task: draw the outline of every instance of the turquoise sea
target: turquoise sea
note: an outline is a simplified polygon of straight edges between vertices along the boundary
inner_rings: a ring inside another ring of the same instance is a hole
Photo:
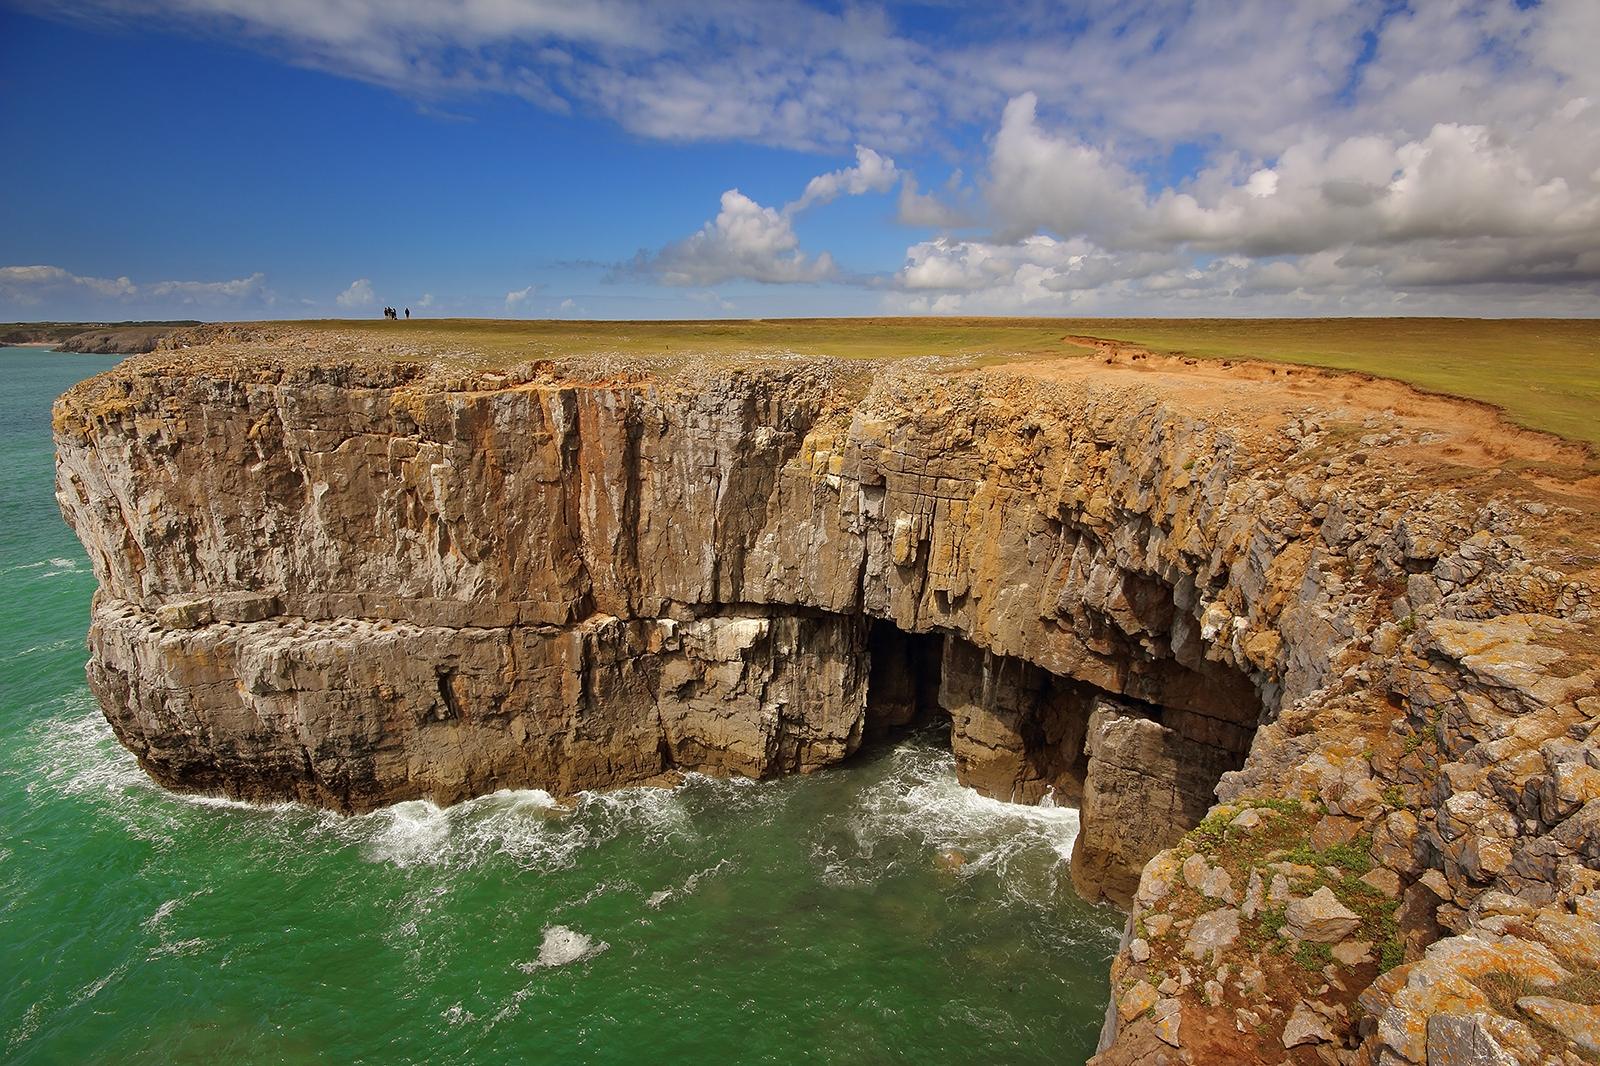
[[[447,809],[416,801],[352,819],[291,805],[268,808],[167,794],[150,783],[110,735],[83,681],[84,637],[94,576],[54,505],[49,407],[56,394],[114,359],[0,348],[0,896],[0,1061],[15,1063],[1082,1063],[1096,1043],[1121,916],[1073,896],[1064,866],[1076,829],[1076,812],[996,804],[958,786],[942,738],[922,735],[817,776],[766,783],[693,778],[677,790],[633,789],[584,796],[570,812],[537,791],[505,792]]]

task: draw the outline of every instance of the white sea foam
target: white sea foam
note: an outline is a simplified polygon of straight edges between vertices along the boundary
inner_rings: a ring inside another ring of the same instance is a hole
[[[197,955],[203,952],[211,946],[211,942],[203,938],[189,938],[177,941],[162,941],[150,950],[147,955],[148,959],[153,960],[165,957],[179,957]]]
[[[545,928],[537,959],[531,962],[520,964],[519,969],[526,973],[532,973],[539,969],[558,967],[589,959],[607,950],[609,944],[562,925],[554,925]]]
[[[644,787],[580,794],[570,807],[538,789],[504,790],[447,808],[423,800],[405,801],[362,815],[344,816],[291,802],[257,803],[216,796],[170,793],[153,783],[116,739],[87,689],[79,689],[62,701],[62,711],[38,721],[32,729],[36,776],[25,787],[96,799],[133,834],[165,846],[192,818],[184,809],[199,808],[266,821],[273,839],[320,837],[358,849],[369,861],[397,867],[471,868],[497,858],[540,873],[571,867],[583,852],[628,833],[657,845],[694,833],[679,790]]]
[[[49,568],[55,571],[73,570],[79,567],[79,561],[70,558],[52,557],[47,559],[11,566],[0,572],[22,571]]]
[[[59,557],[53,557],[48,559],[6,567],[1,573],[8,573],[21,571],[44,570],[38,577],[49,577],[69,573],[80,573],[86,570],[83,560]]]
[[[43,1001],[33,1001],[23,1013],[22,1018],[7,1036],[7,1050],[12,1051],[28,1041],[37,1030],[44,1013]]]
[[[26,648],[16,653],[13,659],[20,659],[33,654],[43,652],[52,652],[64,650],[70,647],[82,647],[82,638],[65,638]]]
[[[34,763],[41,771],[28,788],[46,787],[56,789],[71,795],[120,793],[129,787],[148,781],[131,754],[121,747],[87,689],[62,699],[63,713],[46,718],[33,727],[37,748]]]
[[[884,861],[872,861],[874,851],[886,845],[920,844],[930,863],[939,852],[960,856],[960,862],[950,864],[949,873],[962,880],[986,873],[994,875],[1008,895],[1035,904],[1049,904],[1057,880],[1064,874],[1079,827],[1079,811],[1050,803],[1033,807],[987,798],[957,782],[953,758],[947,750],[912,743],[889,753],[889,771],[882,779],[860,793],[848,826],[858,853],[842,855],[823,843],[813,853],[823,868],[823,878],[834,883],[869,883],[883,873]]]
[[[242,800],[224,796],[182,793],[164,793],[175,800],[192,806],[272,814],[306,809],[290,801],[282,801],[267,803]]]
[[[144,921],[143,926],[147,929],[155,929],[175,910],[190,897],[186,896],[170,899],[160,904],[154,913]]]
[[[445,857],[449,834],[449,812],[428,801],[416,800],[399,803],[363,818],[374,828],[367,847],[368,858],[402,868],[423,865],[434,865]]]
[[[444,809],[424,800],[401,802],[371,813],[333,821],[327,826],[341,838],[360,843],[368,860],[401,867],[471,868],[493,858],[506,859],[529,871],[548,872],[573,866],[581,853],[625,834],[635,834],[648,841],[663,842],[691,832],[689,817],[675,791],[655,788],[634,788],[603,792],[581,792],[570,807],[540,789],[503,790]]]
[[[653,892],[646,900],[646,905],[652,909],[657,909],[673,898],[690,896],[697,890],[702,880],[714,876],[725,868],[732,868],[734,864],[731,859],[724,858],[712,865],[688,876],[681,885]]]

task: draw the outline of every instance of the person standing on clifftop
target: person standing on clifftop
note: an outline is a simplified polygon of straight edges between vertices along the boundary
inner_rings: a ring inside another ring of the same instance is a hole
[[[409,307],[407,307],[404,312],[406,320],[409,320],[411,316],[409,309]]]

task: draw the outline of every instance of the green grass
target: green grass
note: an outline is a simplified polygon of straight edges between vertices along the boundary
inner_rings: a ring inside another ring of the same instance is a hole
[[[1600,446],[1600,320],[1497,320],[1393,318],[1389,319],[1202,320],[1124,320],[1081,323],[1084,334],[1121,340],[1157,351],[1223,359],[1247,358],[1360,372],[1399,380],[1426,390],[1479,400],[1502,409],[1514,423]]]
[[[400,338],[423,345],[466,348],[491,358],[600,354],[657,356],[687,353],[710,356],[765,356],[795,354],[854,359],[907,358],[925,356],[1015,357],[1047,354],[1086,355],[1086,351],[1063,342],[1064,328],[1052,320],[1016,319],[863,318],[859,319],[772,319],[673,321],[583,321],[451,319],[390,322],[382,320],[262,323],[355,332],[380,340]]]
[[[1373,319],[1196,319],[863,318],[672,321],[545,321],[458,319],[323,321],[271,324],[338,331],[377,342],[402,341],[424,350],[466,352],[494,362],[564,355],[613,354],[633,357],[819,355],[856,359],[962,356],[984,364],[1045,358],[1087,358],[1094,353],[1069,337],[1112,339],[1162,352],[1209,359],[1294,363],[1392,378],[1427,390],[1477,400],[1501,408],[1514,423],[1600,446],[1600,319],[1571,320]]]

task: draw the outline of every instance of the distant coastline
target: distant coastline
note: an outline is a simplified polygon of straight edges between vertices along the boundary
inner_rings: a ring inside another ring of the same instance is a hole
[[[198,325],[197,320],[101,323],[67,323],[53,322],[0,324],[0,345],[41,348],[67,353],[90,354],[138,354],[154,350],[165,337],[180,329]]]

